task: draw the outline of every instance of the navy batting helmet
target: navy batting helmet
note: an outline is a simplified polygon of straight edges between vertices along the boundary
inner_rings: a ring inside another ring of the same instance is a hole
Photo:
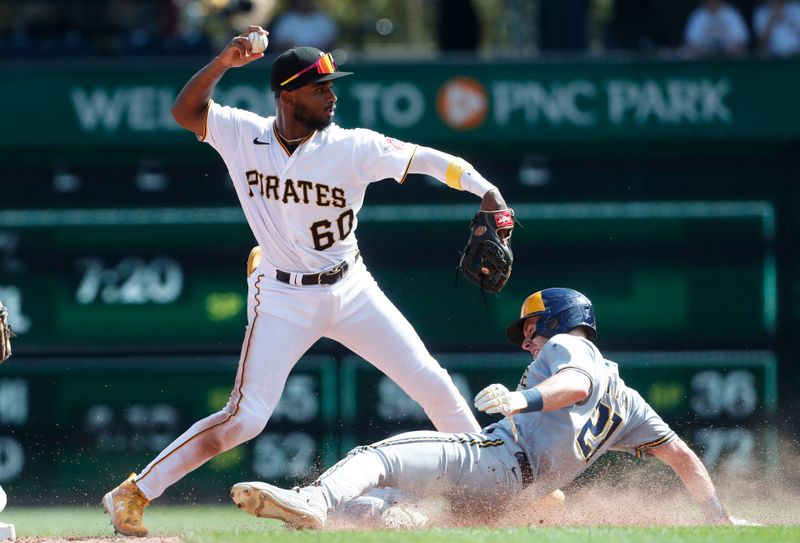
[[[527,318],[537,315],[541,317],[537,322],[535,333],[549,338],[560,333],[566,333],[575,328],[581,326],[585,327],[589,339],[593,341],[597,335],[595,317],[592,303],[586,296],[575,290],[567,288],[549,288],[533,293],[523,302],[519,319],[506,327],[507,338],[516,345],[521,345],[525,339],[523,331],[524,323]]]

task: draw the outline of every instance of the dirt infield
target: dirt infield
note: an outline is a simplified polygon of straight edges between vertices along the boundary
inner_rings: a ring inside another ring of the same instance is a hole
[[[499,516],[498,526],[532,525],[557,526],[591,526],[602,525],[625,526],[688,526],[705,524],[705,519],[684,488],[672,473],[662,473],[632,472],[619,477],[606,477],[567,489],[567,498],[561,506],[513,512]],[[732,515],[768,525],[800,525],[800,493],[794,484],[776,472],[759,480],[734,473],[716,474],[714,478],[719,494]]]
[[[613,482],[593,483],[568,490],[564,503],[532,507],[522,498],[499,505],[499,512],[487,507],[465,511],[463,515],[454,515],[452,510],[441,501],[424,502],[417,506],[431,519],[431,527],[452,528],[487,527],[497,528],[528,527],[594,527],[598,526],[659,527],[698,526],[707,524],[704,517],[680,484],[670,480],[660,485],[643,486],[630,480],[621,479]],[[733,489],[723,483],[717,486],[732,515],[767,525],[800,525],[800,494],[779,489],[773,484],[755,484],[750,480],[745,486],[739,482]],[[385,527],[372,524],[335,523],[327,528],[333,530],[352,529],[376,529]]]
[[[129,538],[113,536],[105,538],[72,538],[50,537],[16,538],[16,543],[107,543],[112,541],[123,542],[133,540]],[[136,543],[179,543],[183,540],[177,536],[170,536],[168,537],[157,537],[135,538]]]
[[[429,516],[431,528],[455,528],[474,527],[505,528],[538,526],[545,527],[660,527],[697,526],[705,524],[704,518],[676,476],[658,463],[617,463],[598,469],[594,477],[577,481],[564,489],[567,498],[561,503],[532,507],[532,499],[520,496],[506,503],[486,504],[479,510],[458,509],[458,515],[444,498],[420,503],[418,508]],[[800,525],[800,475],[794,467],[800,463],[793,458],[782,462],[783,468],[775,468],[757,477],[737,472],[715,473],[714,479],[720,495],[734,516],[772,526]],[[87,543],[130,542],[134,539],[110,535],[106,537],[26,537],[17,539],[18,543]],[[326,528],[332,531],[386,529],[385,525],[358,525],[333,522]],[[136,543],[182,543],[181,531],[173,535],[135,539]],[[237,528],[226,521],[218,528]]]
[[[563,503],[531,506],[532,501],[520,497],[512,502],[466,511],[461,516],[453,515],[452,510],[441,501],[424,503],[419,507],[430,517],[433,527],[464,527],[487,526],[498,528],[529,526],[579,527],[598,526],[663,527],[705,525],[706,520],[675,474],[659,463],[654,461],[644,463],[634,460],[630,462],[617,462],[606,469],[601,468],[592,478],[580,480],[565,489],[566,499]],[[734,471],[714,474],[714,480],[720,496],[732,515],[766,525],[800,525],[800,494],[795,461],[786,459],[782,468],[776,468],[758,477]]]

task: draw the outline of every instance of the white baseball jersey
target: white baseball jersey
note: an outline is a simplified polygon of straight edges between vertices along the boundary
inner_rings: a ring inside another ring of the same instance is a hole
[[[368,129],[343,129],[334,124],[323,130],[317,130],[291,154],[275,134],[276,126],[275,117],[262,117],[254,113],[230,107],[224,107],[212,102],[209,107],[205,140],[217,150],[225,162],[250,227],[268,262],[279,270],[305,273],[322,271],[356,254],[357,215],[363,204],[366,188],[372,182],[388,178],[404,181],[416,146],[389,138]]]

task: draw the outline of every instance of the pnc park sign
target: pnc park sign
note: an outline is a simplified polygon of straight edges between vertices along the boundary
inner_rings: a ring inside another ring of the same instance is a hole
[[[606,62],[556,63],[517,62],[495,63],[479,62],[450,65],[446,63],[347,64],[357,75],[337,81],[335,89],[338,96],[337,123],[345,127],[368,127],[402,139],[419,142],[457,141],[470,144],[591,141],[655,141],[700,138],[724,139],[800,138],[800,113],[781,104],[792,103],[800,90],[800,62],[739,60],[722,62]],[[13,120],[26,110],[25,101],[47,118],[59,120],[59,130],[44,135],[50,143],[64,144],[193,143],[173,121],[170,112],[171,103],[192,72],[184,69],[85,69],[65,71],[51,81],[38,81],[43,71],[11,70],[0,86],[0,107],[4,118]],[[274,113],[274,97],[267,87],[267,64],[262,68],[228,73],[213,96],[217,102],[269,115]],[[42,144],[42,132],[24,121],[0,137],[0,143],[24,144],[29,140]],[[37,100],[38,93],[46,94],[47,99]]]
[[[614,125],[628,124],[641,125],[652,123],[666,125],[682,123],[696,125],[733,122],[732,113],[725,102],[730,90],[730,80],[685,80],[681,79],[651,80],[611,79],[600,82],[580,79],[556,82],[549,85],[534,81],[493,81],[488,90],[473,78],[459,77],[446,81],[438,91],[437,112],[446,124],[456,130],[471,130],[483,125],[489,116],[491,122],[499,127],[506,127],[514,123],[521,123],[533,129],[542,125],[584,127],[610,123]]]
[[[436,89],[435,99],[419,85],[409,81],[382,84],[378,82],[354,83],[348,88],[352,111],[341,113],[358,126],[373,128],[387,127],[392,129],[425,128],[426,116],[434,112],[445,125],[457,131],[475,130],[488,123],[502,128],[521,125],[532,130],[544,126],[591,127],[599,124],[666,125],[686,124],[691,125],[730,124],[735,119],[726,101],[731,88],[730,80],[645,80],[613,79],[598,83],[579,79],[548,84],[524,80],[491,82],[488,88],[472,77],[458,76],[446,81]],[[82,132],[107,131],[151,132],[178,128],[170,117],[170,107],[176,95],[175,88],[142,85],[131,87],[72,87],[71,95],[74,114]],[[213,98],[220,103],[252,110],[267,115],[274,113],[273,96],[251,85],[221,86]]]

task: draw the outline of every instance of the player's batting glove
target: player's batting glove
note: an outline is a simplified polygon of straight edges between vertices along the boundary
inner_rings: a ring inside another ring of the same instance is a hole
[[[527,407],[528,401],[521,392],[515,391],[509,391],[503,384],[493,384],[488,386],[476,395],[474,402],[475,407],[480,411],[490,414],[494,414],[499,413],[505,416],[512,414]]]
[[[2,363],[10,357],[12,353],[11,350],[11,339],[14,335],[11,327],[8,323],[8,311],[0,301],[0,363]]]

